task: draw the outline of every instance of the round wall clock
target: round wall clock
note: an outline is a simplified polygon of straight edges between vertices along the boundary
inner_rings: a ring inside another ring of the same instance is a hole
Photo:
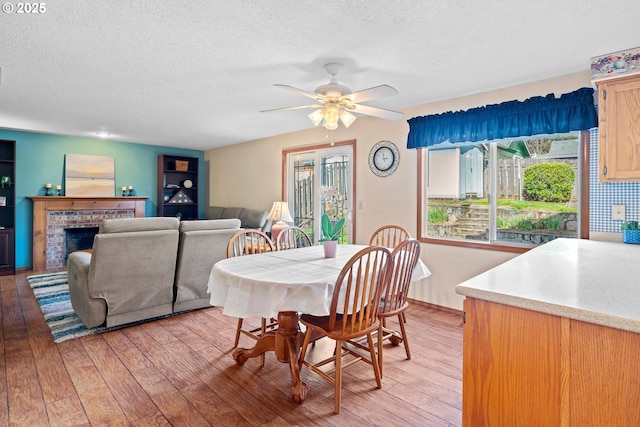
[[[377,175],[383,177],[389,176],[397,169],[399,162],[399,151],[396,145],[390,141],[386,140],[383,140],[376,143],[372,148],[369,154],[369,166],[372,172]]]

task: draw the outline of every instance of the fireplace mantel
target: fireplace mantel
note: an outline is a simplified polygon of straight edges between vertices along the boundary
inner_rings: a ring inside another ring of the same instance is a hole
[[[47,219],[49,211],[81,211],[104,210],[128,210],[133,211],[133,217],[144,217],[147,197],[79,197],[57,196],[29,196],[33,203],[33,270],[45,270],[47,267]]]

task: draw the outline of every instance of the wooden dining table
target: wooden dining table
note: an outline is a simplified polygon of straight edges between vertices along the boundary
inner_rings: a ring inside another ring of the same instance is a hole
[[[299,313],[321,316],[329,315],[335,282],[343,267],[351,257],[367,246],[348,244],[342,244],[337,247],[336,258],[325,258],[322,246],[318,245],[309,247],[242,256],[221,260],[213,266],[208,283],[211,305],[223,307],[223,314],[240,318],[253,317],[278,318],[278,330],[265,333],[252,348],[236,348],[233,353],[234,361],[241,366],[250,358],[258,356],[268,351],[273,351],[280,362],[289,364],[292,382],[291,395],[294,402],[302,403],[307,395],[307,385],[301,380],[298,362],[299,348]],[[430,272],[424,263],[420,261],[413,272],[412,280],[418,280],[429,276]]]

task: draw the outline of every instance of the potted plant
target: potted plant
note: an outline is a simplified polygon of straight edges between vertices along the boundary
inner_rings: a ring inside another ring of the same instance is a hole
[[[322,237],[320,240],[323,244],[326,258],[333,258],[335,257],[338,240],[342,233],[342,230],[346,222],[345,218],[340,218],[334,225],[329,216],[325,213],[322,217],[321,221],[322,231]]]
[[[623,222],[621,226],[623,234],[623,242],[626,243],[636,244],[640,244],[640,227],[638,221],[627,221]]]

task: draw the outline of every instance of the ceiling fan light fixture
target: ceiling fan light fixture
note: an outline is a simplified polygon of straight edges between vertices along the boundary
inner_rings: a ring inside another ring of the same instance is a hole
[[[329,106],[325,106],[324,122],[325,128],[329,130],[333,130],[337,129],[338,125],[339,115],[338,108],[332,105],[327,105]]]
[[[319,126],[323,120],[325,115],[325,111],[324,108],[322,108],[315,111],[308,115],[308,117],[314,125],[315,126]]]
[[[325,123],[325,128],[328,130],[334,130],[338,128],[338,123],[336,122]]]
[[[343,68],[342,64],[336,63],[329,63],[325,65],[325,69],[331,78],[329,83],[317,87],[313,93],[290,86],[279,84],[274,85],[315,100],[314,105],[305,105],[267,110],[262,111],[293,110],[310,108],[317,109],[307,116],[315,126],[322,126],[329,130],[337,130],[340,120],[347,129],[354,123],[357,117],[350,112],[354,112],[360,115],[377,117],[388,120],[396,120],[402,117],[403,113],[362,104],[362,103],[376,98],[397,95],[398,91],[390,86],[385,84],[354,92],[347,87],[338,83],[337,78]]]
[[[350,128],[348,127],[355,122],[356,118],[357,117],[350,113],[345,110],[341,109],[339,115],[340,119],[346,128]]]

